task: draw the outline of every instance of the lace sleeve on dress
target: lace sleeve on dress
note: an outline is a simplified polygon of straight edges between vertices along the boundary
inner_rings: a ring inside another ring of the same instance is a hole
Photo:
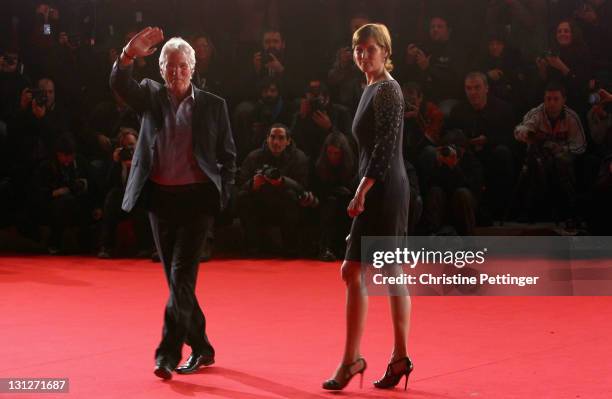
[[[395,152],[403,116],[403,103],[401,95],[396,85],[391,82],[383,82],[379,86],[373,100],[375,123],[375,136],[374,145],[366,171],[364,176],[380,180],[384,178],[391,166],[391,162]]]

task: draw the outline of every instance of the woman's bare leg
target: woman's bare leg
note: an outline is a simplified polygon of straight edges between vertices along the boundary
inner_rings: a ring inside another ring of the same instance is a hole
[[[397,296],[389,296],[389,300],[393,325],[394,337],[394,346],[391,358],[391,362],[407,356],[407,342],[410,326],[411,298],[407,295],[399,295]]]

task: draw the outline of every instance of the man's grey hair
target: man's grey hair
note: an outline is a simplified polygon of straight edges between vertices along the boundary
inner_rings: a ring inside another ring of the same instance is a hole
[[[473,71],[475,72],[471,72],[466,75],[465,80],[466,81],[469,79],[481,79],[485,86],[488,87],[489,85],[487,76],[483,73],[479,71]]]
[[[168,60],[168,55],[176,51],[180,51],[184,53],[187,58],[187,61],[192,72],[194,71],[196,62],[195,55],[195,51],[191,45],[186,41],[180,37],[173,37],[166,42],[162,48],[161,53],[159,59],[159,66],[163,76],[164,76]]]

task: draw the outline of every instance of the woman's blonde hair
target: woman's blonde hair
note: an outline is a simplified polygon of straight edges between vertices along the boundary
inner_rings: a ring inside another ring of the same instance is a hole
[[[393,65],[391,59],[392,49],[392,45],[390,33],[388,29],[384,24],[376,23],[370,23],[362,26],[354,32],[352,40],[352,46],[353,50],[358,44],[365,42],[369,37],[374,38],[375,42],[381,47],[386,50],[388,55],[385,61],[385,69],[389,72],[393,70]]]

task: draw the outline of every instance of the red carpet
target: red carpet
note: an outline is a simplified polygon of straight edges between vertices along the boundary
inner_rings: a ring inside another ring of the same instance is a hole
[[[191,376],[175,376],[171,382],[162,382],[152,374],[154,349],[159,339],[167,291],[161,266],[144,260],[101,260],[79,257],[29,257],[7,256],[0,258],[1,322],[0,377],[69,377],[70,394],[0,394],[0,398],[174,398],[197,397],[255,399],[294,398],[331,398],[334,394],[320,390],[321,381],[330,376],[340,359],[344,334],[344,293],[338,265],[306,261],[278,261],[216,260],[201,266],[197,292],[209,323],[209,336],[218,353],[215,365]],[[369,364],[361,391],[356,379],[339,396],[367,398],[612,398],[612,297],[413,297],[412,331],[410,337],[410,353],[415,365],[408,390],[376,391],[370,383],[383,374],[391,346],[391,328],[386,297],[372,297],[362,351]]]

